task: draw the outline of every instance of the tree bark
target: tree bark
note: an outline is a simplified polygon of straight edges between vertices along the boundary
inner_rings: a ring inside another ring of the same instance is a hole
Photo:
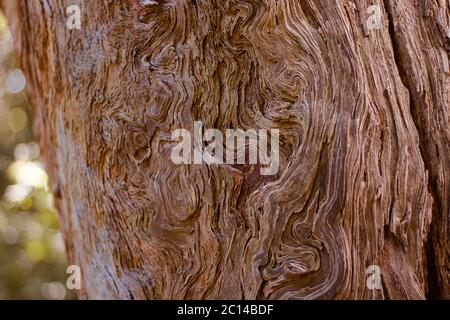
[[[28,83],[28,92],[35,114],[35,127],[50,176],[70,262],[81,267],[83,280],[80,298],[96,299],[403,299],[450,298],[450,66],[449,0],[195,0],[105,1],[3,1]],[[194,121],[202,121],[205,127],[221,129],[280,129],[280,168],[277,175],[264,177],[254,165],[174,165],[170,159],[172,131],[179,128],[192,129]],[[81,30],[66,29],[66,8],[72,4],[81,5]],[[367,285],[367,267],[380,266],[382,287],[374,289]],[[372,4],[381,7],[381,28],[368,28],[368,9]]]

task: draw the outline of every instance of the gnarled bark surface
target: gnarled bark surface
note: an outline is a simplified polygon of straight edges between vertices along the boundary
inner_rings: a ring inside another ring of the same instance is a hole
[[[82,30],[67,30],[65,9],[74,2],[49,0],[2,2],[11,25],[28,83],[29,96],[34,107],[36,128],[50,174],[71,263],[79,265],[83,273],[82,298],[146,298],[395,299],[449,298],[450,144],[449,0],[183,0],[127,1],[81,1]],[[280,129],[280,170],[276,176],[262,176],[256,166],[204,165],[174,165],[170,159],[172,130],[191,127],[196,119],[209,128]],[[382,289],[372,290],[366,286],[366,267],[377,264],[381,269]],[[367,8],[373,4],[381,6],[383,28],[370,30],[367,25]]]

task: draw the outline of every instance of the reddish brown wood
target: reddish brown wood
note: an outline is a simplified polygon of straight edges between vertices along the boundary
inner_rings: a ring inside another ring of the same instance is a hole
[[[79,265],[83,273],[82,298],[299,299],[404,299],[449,298],[450,144],[449,0],[339,0],[156,0],[144,6],[137,1],[81,1],[82,30],[67,30],[65,9],[74,1],[3,1],[28,81],[28,93],[34,109],[36,128],[52,182],[71,263]],[[194,120],[201,120],[208,128],[280,129],[280,170],[277,176],[261,176],[256,166],[202,165],[175,166],[170,160],[170,133],[177,128],[192,128]],[[366,270],[370,265],[380,266],[382,289],[368,289]],[[382,28],[369,29],[367,8],[374,4],[380,7]]]

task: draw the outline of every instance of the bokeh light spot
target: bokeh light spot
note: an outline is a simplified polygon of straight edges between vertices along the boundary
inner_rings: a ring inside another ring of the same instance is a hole
[[[66,294],[66,290],[64,286],[59,282],[48,282],[50,283],[46,283],[42,284],[41,289],[42,293],[47,299],[52,300],[62,300],[64,299]]]
[[[41,165],[35,162],[21,161],[17,161],[12,163],[8,169],[10,177],[14,179],[16,183],[37,188],[45,188],[48,181],[48,177],[46,173],[42,168]]]
[[[6,81],[6,86],[9,92],[13,94],[16,94],[20,92],[25,88],[26,82],[25,77],[23,73],[20,69],[15,69],[8,74]]]

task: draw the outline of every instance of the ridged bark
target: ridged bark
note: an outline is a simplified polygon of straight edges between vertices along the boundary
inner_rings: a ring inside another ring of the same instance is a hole
[[[83,274],[81,298],[168,299],[405,299],[450,298],[450,79],[449,62],[450,40],[448,0],[157,0],[141,5],[139,1],[21,1],[3,1],[28,83],[29,97],[34,109],[36,130],[47,164],[71,263],[80,266]],[[205,127],[221,129],[280,129],[280,170],[276,176],[261,176],[257,165],[175,165],[170,161],[171,131],[180,128],[192,129],[193,121],[202,121]],[[82,15],[82,30],[66,29],[66,7],[80,3]],[[366,268],[377,264],[381,269],[382,289],[372,290],[366,286]],[[375,4],[381,8],[382,27],[369,29],[367,8]]]

